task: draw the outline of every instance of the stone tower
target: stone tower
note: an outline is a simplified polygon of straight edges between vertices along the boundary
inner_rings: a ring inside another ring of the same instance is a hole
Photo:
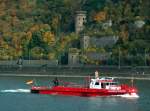
[[[90,37],[85,35],[81,38],[81,48],[83,49],[87,49],[89,47],[90,43]]]
[[[82,31],[84,27],[84,23],[86,22],[86,11],[78,11],[76,12],[75,25],[75,31],[77,34],[81,31]]]

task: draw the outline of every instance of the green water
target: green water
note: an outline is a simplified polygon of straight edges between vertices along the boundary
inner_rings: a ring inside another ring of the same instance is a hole
[[[25,82],[31,79],[36,79],[36,82],[41,85],[47,85],[51,82],[53,78],[43,77],[32,78],[30,77],[0,77],[0,111],[150,111],[150,91],[149,87],[150,81],[148,81],[138,80],[134,81],[135,85],[137,86],[139,90],[139,94],[140,98],[136,99],[130,99],[118,97],[81,97],[67,96],[45,95],[31,94],[29,91],[30,87],[29,86],[25,84]],[[81,80],[84,78],[60,78],[66,81],[68,81],[80,83],[85,83]],[[121,82],[129,83],[129,80],[121,80]]]

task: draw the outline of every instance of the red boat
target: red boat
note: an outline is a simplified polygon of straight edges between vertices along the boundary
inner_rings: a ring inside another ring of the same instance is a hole
[[[31,93],[45,94],[56,95],[63,95],[80,96],[88,97],[95,96],[113,96],[130,97],[137,98],[139,97],[137,93],[137,89],[135,87],[124,84],[120,85],[113,79],[115,78],[108,77],[104,77],[100,78],[96,77],[95,79],[90,79],[88,86],[71,86],[59,85],[58,82],[59,82],[56,78],[55,82],[54,80],[55,86],[50,87],[36,86],[32,86],[31,91]]]

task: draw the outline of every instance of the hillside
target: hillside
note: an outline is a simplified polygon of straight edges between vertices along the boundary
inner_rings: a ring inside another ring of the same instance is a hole
[[[80,34],[86,34],[92,36],[96,36],[115,35],[119,37],[119,39],[116,45],[112,47],[102,47],[106,52],[111,49],[113,57],[112,65],[117,63],[115,62],[118,58],[118,54],[121,53],[122,57],[124,61],[128,62],[127,56],[134,57],[135,64],[141,64],[143,65],[145,61],[143,59],[144,54],[147,54],[146,58],[146,62],[149,64],[150,59],[149,55],[150,47],[149,43],[150,37],[150,7],[150,0],[0,0],[0,60],[10,60],[19,58],[20,56],[26,59],[47,59],[51,60],[56,59],[60,60],[61,56],[64,56],[67,51],[75,44],[75,47],[80,49],[78,42],[80,38]],[[87,11],[87,22],[83,31],[78,35],[74,34],[75,28],[75,15],[77,10],[82,10]],[[110,20],[112,21],[112,27],[104,27],[104,23]],[[119,53],[118,47],[121,49]],[[137,58],[133,56],[139,56]],[[99,61],[98,64],[102,64]],[[92,63],[95,64],[96,62]]]

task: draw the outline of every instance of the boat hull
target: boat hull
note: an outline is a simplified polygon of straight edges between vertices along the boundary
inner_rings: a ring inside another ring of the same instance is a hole
[[[88,97],[95,96],[111,96],[127,94],[129,93],[128,91],[124,89],[120,90],[114,90],[102,89],[98,89],[84,88],[68,87],[58,86],[56,86],[51,88],[45,87],[32,87],[31,89],[31,93],[43,94],[58,95],[63,95],[78,96]]]

